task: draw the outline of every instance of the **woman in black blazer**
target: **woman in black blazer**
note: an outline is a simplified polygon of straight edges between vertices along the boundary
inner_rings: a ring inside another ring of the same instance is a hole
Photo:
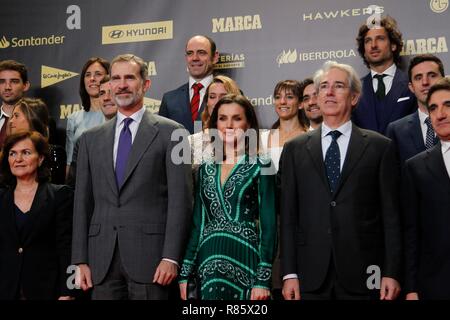
[[[49,171],[47,166],[48,158],[48,144],[45,138],[38,132],[26,131],[11,135],[6,139],[0,161],[0,181],[7,187],[0,191],[0,300],[23,299],[71,299],[71,291],[67,286],[68,278],[67,269],[70,264],[73,202],[73,192],[68,186],[59,186],[48,183]]]

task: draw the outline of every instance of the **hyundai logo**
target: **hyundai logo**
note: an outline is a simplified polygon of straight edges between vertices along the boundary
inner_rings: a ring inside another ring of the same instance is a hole
[[[109,37],[113,39],[118,39],[124,36],[124,32],[121,30],[114,30],[109,33]]]

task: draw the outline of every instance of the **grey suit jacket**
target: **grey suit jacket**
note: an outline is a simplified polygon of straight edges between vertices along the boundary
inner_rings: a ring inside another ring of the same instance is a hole
[[[116,240],[120,251],[122,263],[127,273],[134,281],[142,283],[151,283],[158,264],[162,258],[166,258],[181,261],[190,226],[192,210],[192,186],[191,169],[189,164],[175,165],[171,159],[171,150],[177,142],[171,142],[171,133],[182,126],[172,121],[146,111],[141,121],[133,143],[126,170],[123,187],[119,190],[116,183],[113,165],[113,148],[116,119],[85,132],[81,137],[77,164],[73,233],[72,264],[86,263],[90,265],[94,285],[100,283],[106,275],[113,256]]]

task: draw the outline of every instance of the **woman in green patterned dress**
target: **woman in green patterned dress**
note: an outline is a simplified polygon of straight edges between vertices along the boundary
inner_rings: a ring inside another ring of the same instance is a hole
[[[188,277],[196,272],[199,280],[201,299],[212,300],[243,300],[247,299],[258,300],[268,299],[270,295],[271,273],[276,246],[275,177],[270,169],[270,159],[258,155],[258,126],[255,111],[250,102],[243,95],[227,95],[218,102],[211,115],[209,129],[214,149],[214,159],[206,160],[201,166],[198,173],[198,186],[196,191],[193,224],[181,270],[179,282],[181,298],[186,300],[186,290]]]

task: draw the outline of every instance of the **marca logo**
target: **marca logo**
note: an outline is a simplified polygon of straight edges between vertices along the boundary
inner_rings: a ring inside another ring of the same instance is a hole
[[[409,55],[424,54],[428,54],[443,53],[448,52],[448,49],[446,41],[446,37],[442,36],[436,38],[434,37],[419,39],[406,40],[402,49],[400,55]]]
[[[41,88],[44,88],[54,84],[68,79],[74,77],[78,75],[78,73],[71,72],[65,70],[42,65],[41,68]]]
[[[0,49],[9,47],[13,48],[18,47],[41,46],[54,45],[59,45],[64,43],[65,36],[60,36],[52,35],[47,37],[36,37],[32,36],[28,38],[21,38],[13,37],[10,42],[4,35],[0,40]]]
[[[227,69],[244,68],[245,66],[245,55],[242,53],[238,54],[226,53],[224,54],[220,54],[218,63],[214,66],[214,69]]]
[[[60,107],[60,119],[62,120],[66,119],[69,115],[82,109],[80,104],[61,104]]]
[[[150,98],[144,97],[144,104],[146,107],[146,109],[153,113],[157,113],[159,110],[159,109],[161,102],[162,101]]]
[[[136,42],[160,40],[173,39],[173,20],[164,21],[123,25],[105,26],[102,27],[102,44],[108,44],[123,43]]]
[[[363,15],[380,14],[384,12],[384,7],[380,6],[370,6],[363,8],[355,8],[339,10],[329,11],[319,11],[315,12],[303,13],[303,21],[312,21],[332,19],[351,17],[359,16]]]
[[[261,15],[257,14],[252,16],[251,15],[230,17],[212,18],[212,33],[223,32],[243,31],[247,30],[251,30],[262,29],[262,25],[260,16]]]
[[[283,64],[290,64],[298,62],[306,61],[325,60],[334,60],[352,57],[356,57],[356,52],[352,49],[346,49],[323,51],[299,52],[295,49],[293,50],[289,49],[288,51],[284,50],[277,56],[276,61],[279,67]]]
[[[449,6],[449,0],[430,0],[430,8],[433,12],[437,13],[441,13],[447,10]]]

